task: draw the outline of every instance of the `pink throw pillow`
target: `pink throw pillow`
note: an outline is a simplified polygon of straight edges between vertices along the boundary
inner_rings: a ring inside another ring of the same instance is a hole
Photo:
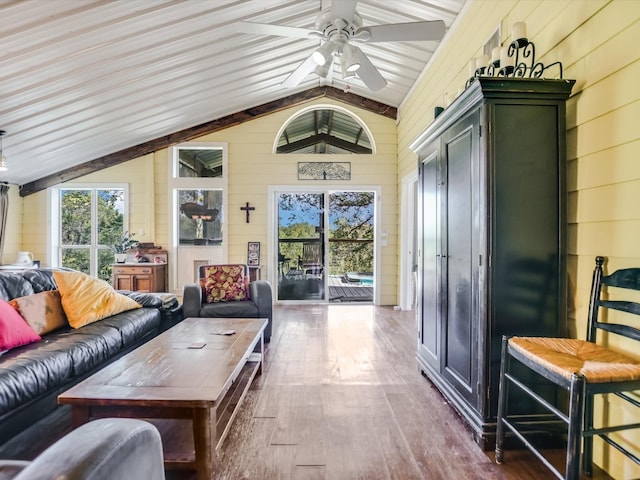
[[[0,298],[0,351],[5,351],[23,345],[40,341],[41,337],[35,333],[35,332],[9,303]]]

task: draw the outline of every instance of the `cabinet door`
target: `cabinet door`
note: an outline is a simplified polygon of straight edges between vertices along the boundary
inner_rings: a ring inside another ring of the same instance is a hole
[[[134,290],[133,286],[132,277],[130,274],[116,274],[114,275],[113,288],[117,290]]]
[[[442,242],[442,264],[445,268],[443,280],[444,292],[442,297],[445,320],[443,335],[442,373],[450,384],[472,405],[477,404],[478,358],[478,312],[478,259],[478,227],[474,222],[480,197],[478,193],[479,135],[479,112],[477,110],[452,127],[442,136],[443,154],[443,173],[442,198],[444,214]]]
[[[133,279],[134,291],[142,292],[146,292],[146,293],[154,291],[152,288],[153,283],[151,274],[137,274],[133,275]]]
[[[420,167],[420,195],[419,206],[420,224],[419,237],[420,253],[419,264],[421,284],[418,297],[420,304],[419,308],[420,322],[418,356],[437,371],[440,370],[440,342],[441,332],[440,325],[441,321],[439,300],[440,296],[440,253],[439,240],[440,210],[438,206],[439,142],[435,142],[421,153],[422,163]]]

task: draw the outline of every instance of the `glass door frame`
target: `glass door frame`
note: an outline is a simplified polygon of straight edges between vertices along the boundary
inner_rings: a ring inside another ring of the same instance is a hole
[[[325,211],[329,208],[327,202],[330,193],[343,191],[348,192],[373,192],[375,196],[374,205],[375,218],[374,223],[375,232],[374,249],[374,290],[373,305],[380,305],[380,281],[382,277],[381,252],[381,247],[387,245],[385,232],[381,228],[382,211],[381,204],[381,186],[333,184],[323,184],[322,188],[312,185],[273,185],[268,187],[268,232],[267,253],[269,260],[268,278],[274,289],[274,302],[282,304],[329,304],[330,300],[328,292],[329,275],[324,275],[324,285],[325,297],[322,301],[318,300],[278,300],[277,290],[279,270],[278,245],[278,195],[282,193],[313,193],[325,195]],[[325,262],[328,260],[329,219],[326,213],[323,217]]]

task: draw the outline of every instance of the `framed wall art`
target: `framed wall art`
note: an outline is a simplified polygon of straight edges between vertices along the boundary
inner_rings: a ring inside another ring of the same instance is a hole
[[[260,266],[260,242],[248,242],[247,266]]]
[[[351,180],[351,162],[298,162],[298,180]]]

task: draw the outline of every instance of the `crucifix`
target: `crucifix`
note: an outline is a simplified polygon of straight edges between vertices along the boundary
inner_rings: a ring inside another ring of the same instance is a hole
[[[250,211],[256,210],[255,209],[255,207],[250,207],[249,204],[250,206],[249,202],[246,202],[246,206],[240,207],[241,210],[245,211],[246,215],[246,223],[250,223]]]

